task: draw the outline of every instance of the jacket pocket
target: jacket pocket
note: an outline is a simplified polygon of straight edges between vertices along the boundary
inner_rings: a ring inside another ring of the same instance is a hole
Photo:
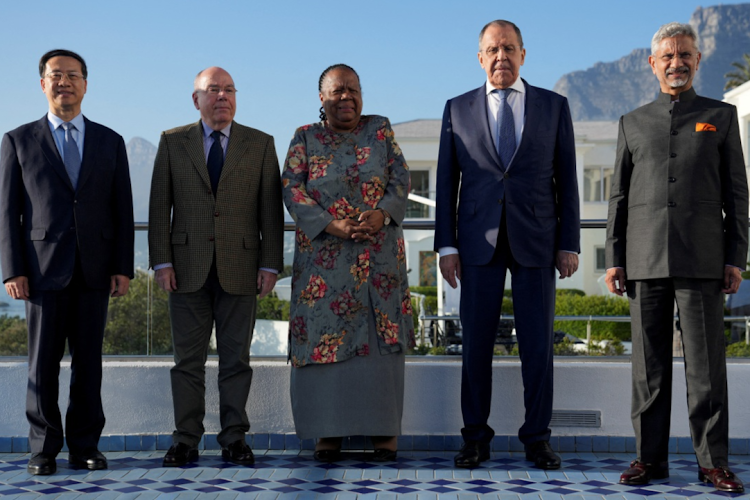
[[[243,248],[251,250],[256,249],[259,247],[259,243],[257,239],[247,235],[243,237]]]
[[[183,245],[187,244],[187,233],[183,232],[179,232],[181,233],[172,233],[171,238],[171,243],[174,245]]]

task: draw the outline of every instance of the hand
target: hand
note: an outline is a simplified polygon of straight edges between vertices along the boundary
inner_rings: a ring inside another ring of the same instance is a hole
[[[354,239],[353,235],[358,226],[358,222],[351,219],[332,220],[325,228],[325,232],[334,236],[344,239]]]
[[[358,218],[359,224],[354,233],[355,240],[359,242],[372,239],[376,233],[384,227],[384,223],[385,217],[382,210],[369,210],[362,213]]]
[[[605,282],[610,292],[620,296],[627,292],[626,287],[626,274],[624,268],[615,267],[607,270],[605,278]]]
[[[560,274],[560,279],[570,277],[577,271],[579,262],[578,255],[574,253],[562,251],[558,251],[556,258],[556,267]]]
[[[111,276],[110,285],[110,296],[114,298],[119,297],[126,295],[129,289],[130,278],[124,275],[118,275],[120,274]]]
[[[456,278],[461,281],[461,265],[458,253],[441,257],[440,258],[439,265],[442,276],[449,284],[453,289],[457,288]]]
[[[155,279],[158,286],[162,289],[167,292],[173,292],[177,290],[176,277],[175,272],[173,267],[166,267],[155,271]]]
[[[9,279],[5,283],[5,288],[8,295],[12,298],[18,300],[29,300],[29,289],[28,278],[25,276],[18,276]]]
[[[726,294],[733,294],[737,292],[741,283],[743,279],[739,268],[732,266],[724,266],[724,286],[722,292]]]
[[[259,270],[257,280],[257,289],[259,294],[259,298],[262,298],[272,291],[278,278],[277,274],[267,271],[263,270]]]

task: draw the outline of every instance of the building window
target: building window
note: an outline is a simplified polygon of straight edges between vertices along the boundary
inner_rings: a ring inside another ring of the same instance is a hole
[[[596,267],[595,272],[606,272],[606,266],[605,247],[595,247],[596,263]]]
[[[410,170],[411,184],[410,192],[426,198],[431,198],[429,188],[429,171],[418,171]],[[429,206],[410,200],[408,202],[406,213],[406,218],[429,218]]]
[[[609,199],[611,187],[612,176],[614,172],[614,168],[596,167],[587,167],[584,171],[584,202],[607,202]]]

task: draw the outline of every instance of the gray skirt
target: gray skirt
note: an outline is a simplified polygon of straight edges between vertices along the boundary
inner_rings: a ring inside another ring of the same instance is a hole
[[[342,362],[292,367],[290,388],[293,416],[297,435],[301,439],[354,436],[396,436],[401,434],[401,422],[403,410],[405,353],[401,352],[385,355],[380,354],[374,322],[370,313],[369,344],[369,356],[356,356]]]

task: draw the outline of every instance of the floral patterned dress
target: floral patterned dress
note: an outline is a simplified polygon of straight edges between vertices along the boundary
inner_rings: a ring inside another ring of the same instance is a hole
[[[408,286],[403,232],[400,226],[405,214],[410,177],[407,166],[387,118],[372,115],[363,117],[351,133],[338,133],[320,123],[303,126],[297,130],[291,143],[282,177],[285,204],[297,224],[290,314],[289,355],[295,369],[315,364],[337,363],[359,356],[367,356],[375,350],[381,354],[403,352],[414,343],[411,301]],[[393,221],[376,234],[373,240],[360,243],[330,235],[323,230],[334,219],[357,218],[362,212],[381,207],[391,215]],[[371,323],[375,325],[377,346],[368,334]]]

